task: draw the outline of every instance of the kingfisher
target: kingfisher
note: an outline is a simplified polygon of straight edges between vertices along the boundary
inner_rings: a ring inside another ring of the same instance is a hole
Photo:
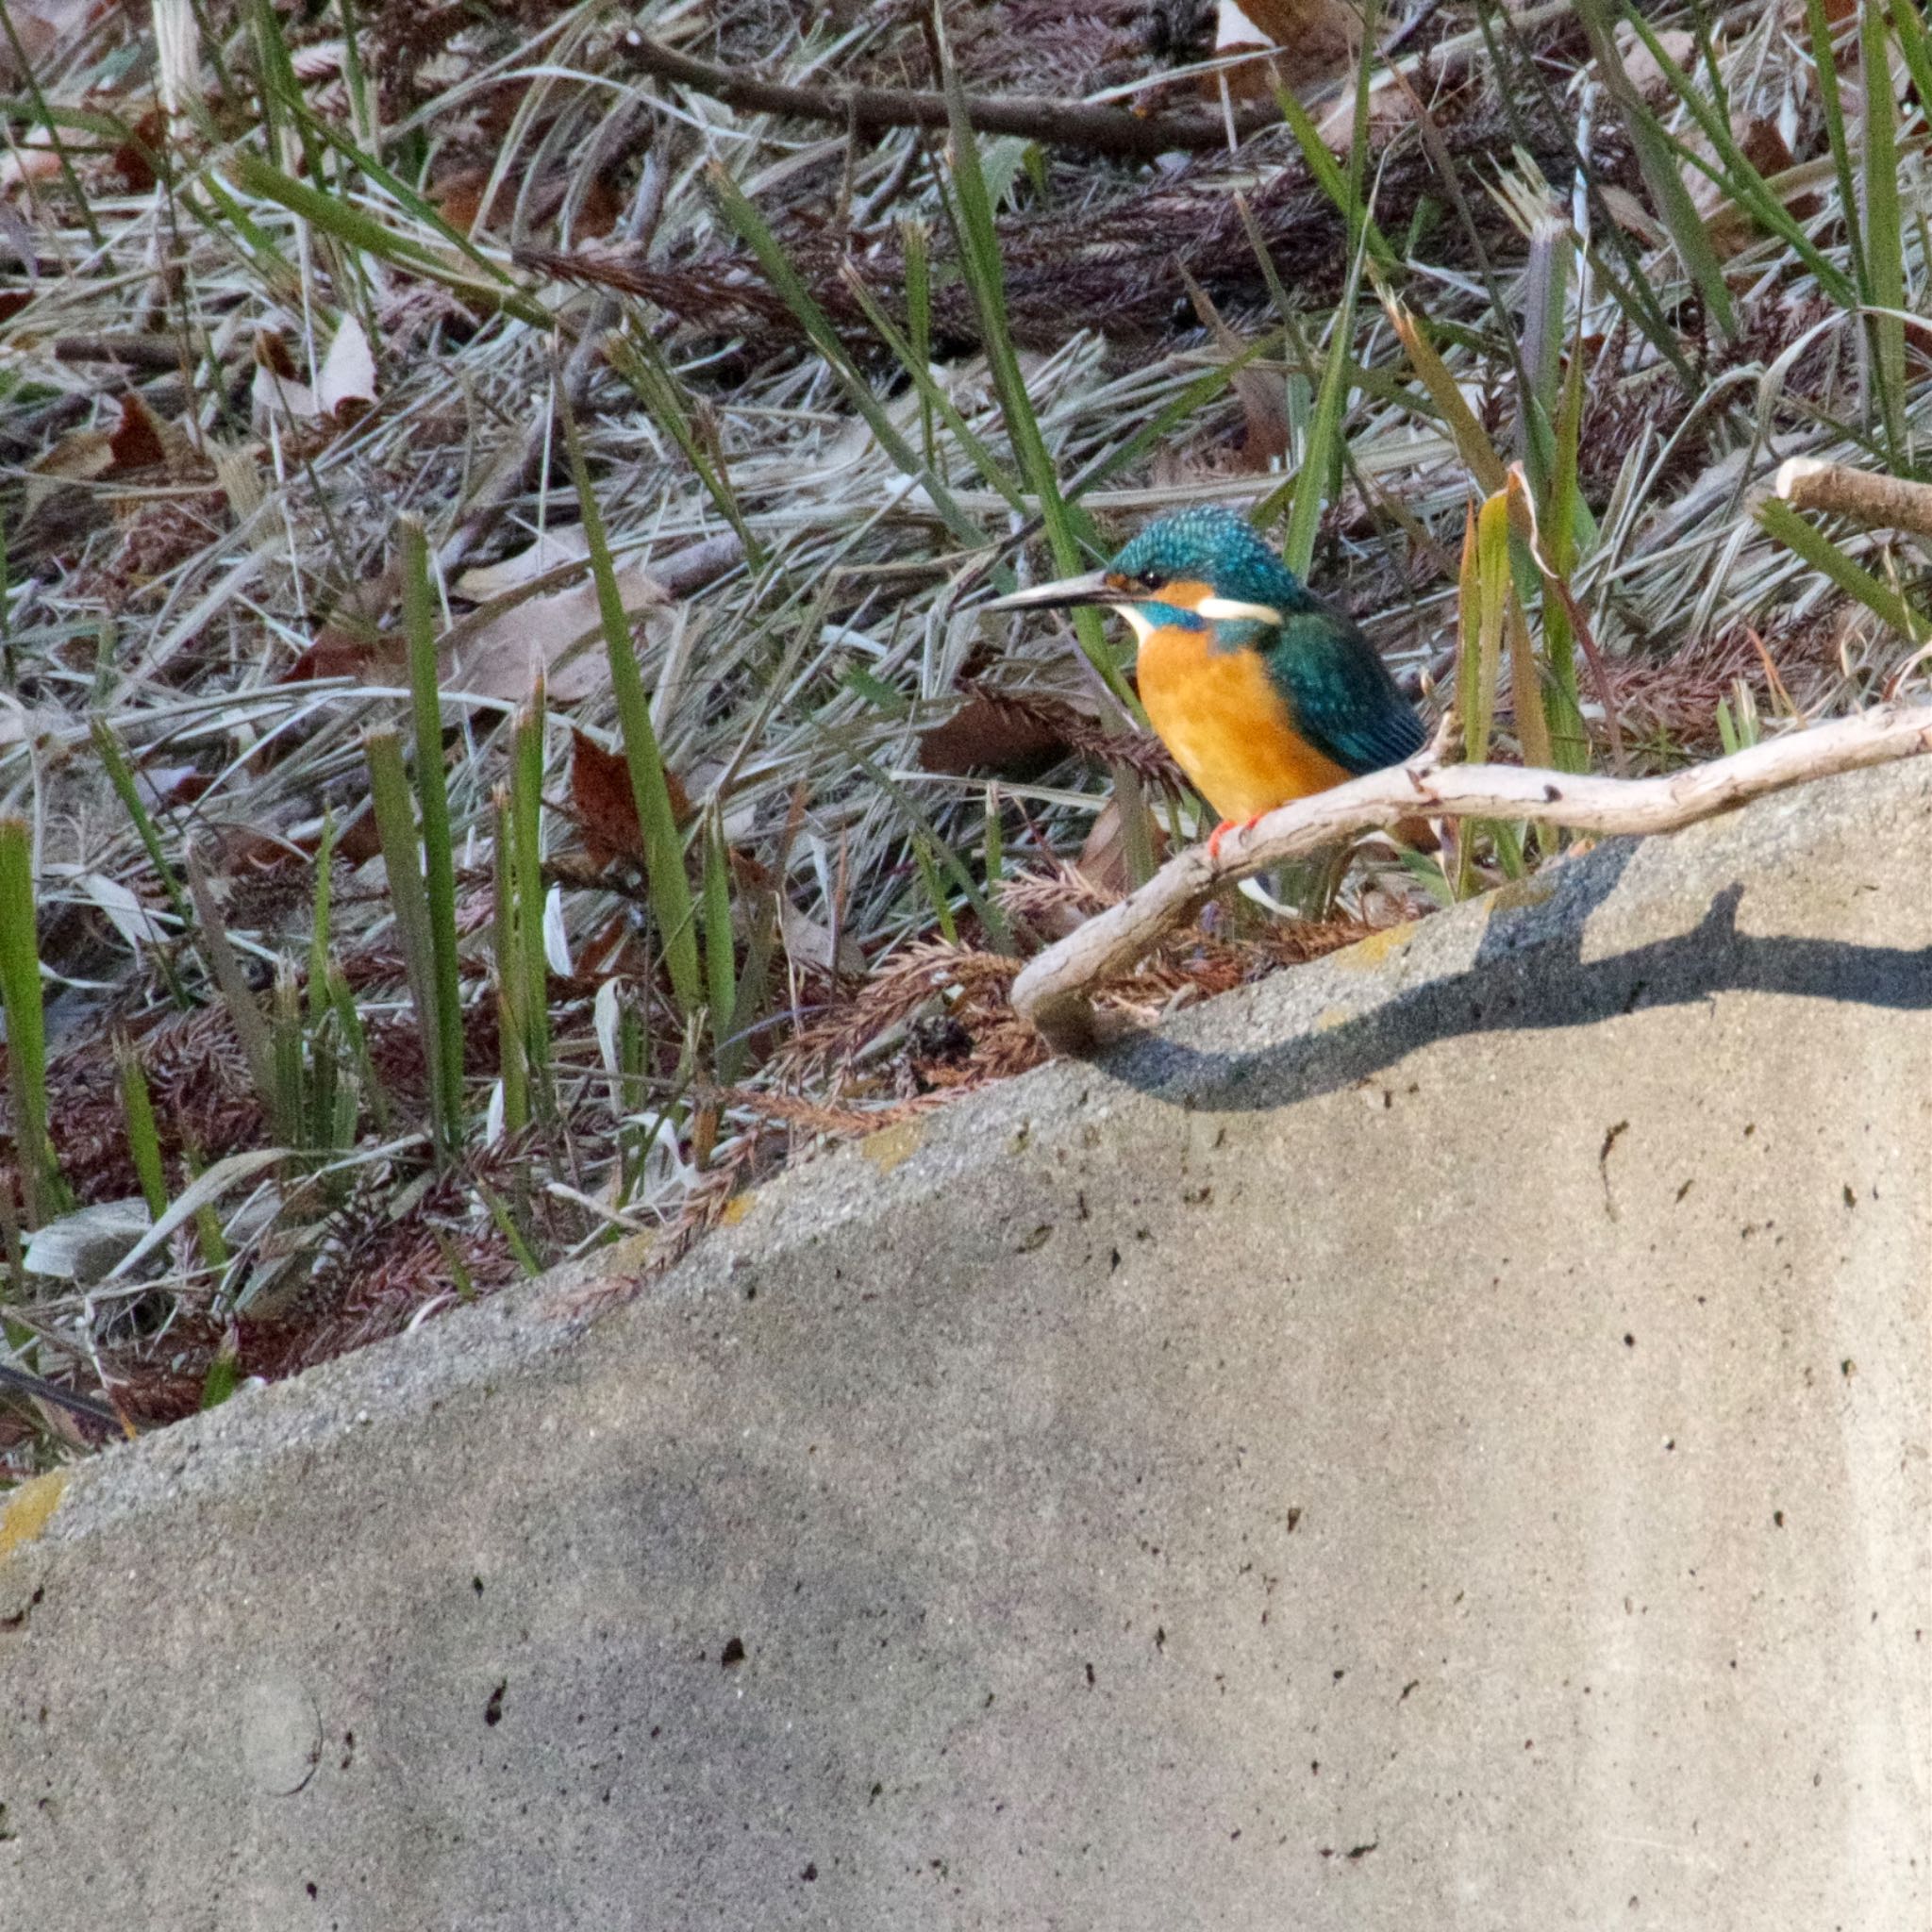
[[[1242,518],[1219,506],[1203,506],[1164,517],[1145,527],[1100,571],[1041,585],[992,601],[993,609],[1108,608],[1124,617],[1138,639],[1137,683],[1148,719],[1186,775],[1221,818],[1208,843],[1213,857],[1229,831],[1248,828],[1275,807],[1414,757],[1426,743],[1424,724],[1359,626],[1314,594]]]

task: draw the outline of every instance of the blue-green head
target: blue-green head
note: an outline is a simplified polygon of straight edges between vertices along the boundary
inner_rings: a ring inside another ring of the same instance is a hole
[[[1221,616],[1220,606],[1247,607],[1224,615],[1274,622],[1314,604],[1306,587],[1245,520],[1220,506],[1200,506],[1162,518],[1146,526],[1112,558],[1104,575],[1111,591],[1141,593],[1166,608],[1197,612],[1205,600],[1208,617]]]
[[[1215,628],[1230,642],[1250,642],[1257,632],[1276,626],[1288,616],[1324,608],[1244,519],[1219,506],[1199,506],[1151,522],[1099,572],[1041,586],[997,600],[991,608],[1072,608],[1087,604],[1111,607],[1136,620],[1137,630],[1175,624],[1197,629]]]

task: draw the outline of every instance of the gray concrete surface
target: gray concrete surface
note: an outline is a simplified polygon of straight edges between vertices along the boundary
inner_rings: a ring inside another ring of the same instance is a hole
[[[1605,848],[1552,880],[1207,1006],[1107,1066],[1062,1066],[783,1178],[648,1296],[581,1329],[549,1281],[158,1436],[11,1501],[0,1540],[0,1924],[64,1928],[1097,1927],[1115,1932],[1924,1927],[1932,1918],[1927,1257],[1932,1248],[1932,769],[1838,780],[1663,842]]]

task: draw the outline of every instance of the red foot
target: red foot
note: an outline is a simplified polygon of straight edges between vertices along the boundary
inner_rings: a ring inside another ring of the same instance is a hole
[[[1236,831],[1244,833],[1252,829],[1264,814],[1258,812],[1242,821],[1224,819],[1214,829],[1208,840],[1208,848],[1210,859],[1219,859],[1222,841],[1229,832]]]

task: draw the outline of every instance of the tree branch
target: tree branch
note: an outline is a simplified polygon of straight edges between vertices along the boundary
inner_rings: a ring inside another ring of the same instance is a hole
[[[1932,705],[1881,707],[1832,724],[1789,734],[1665,777],[1621,779],[1505,766],[1400,767],[1378,772],[1277,808],[1247,833],[1230,834],[1217,861],[1200,844],[1177,856],[1130,898],[1095,917],[1029,963],[1013,983],[1014,1009],[1060,1052],[1089,1056],[1107,1043],[1108,1033],[1091,1002],[1097,983],[1126,972],[1171,929],[1191,920],[1215,891],[1272,866],[1308,855],[1353,834],[1420,815],[1534,821],[1594,833],[1634,835],[1674,830],[1777,789],[1932,751]]]
[[[941,129],[948,125],[947,99],[940,92],[873,88],[818,89],[769,81],[680,53],[632,30],[619,42],[625,56],[644,73],[693,89],[732,108],[841,124],[865,135],[905,125]],[[1229,124],[1222,115],[1199,111],[1150,117],[1129,109],[1038,96],[971,98],[965,104],[969,123],[979,132],[1017,135],[1051,145],[1067,146],[1113,157],[1149,158],[1175,150],[1203,150],[1226,146]],[[1232,118],[1237,139],[1282,124],[1279,110],[1271,104],[1237,108]]]

